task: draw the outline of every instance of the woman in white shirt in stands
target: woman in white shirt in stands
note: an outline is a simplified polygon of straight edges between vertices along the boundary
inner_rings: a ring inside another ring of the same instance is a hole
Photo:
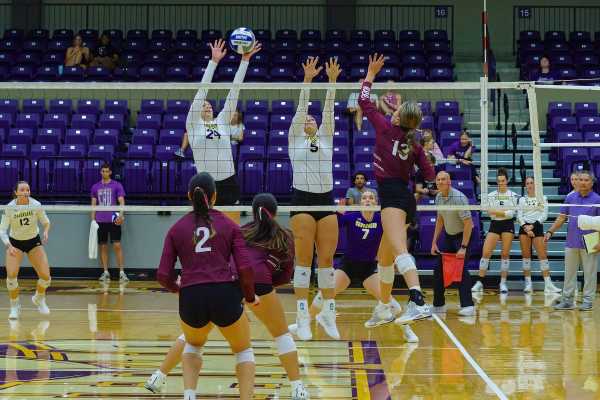
[[[15,208],[10,208],[5,211],[0,222],[0,238],[6,247],[6,269],[7,277],[6,281],[10,302],[10,310],[9,319],[14,320],[18,319],[20,314],[18,275],[21,262],[26,254],[38,276],[36,292],[32,299],[41,314],[46,315],[50,314],[50,310],[46,304],[45,297],[46,290],[50,285],[51,280],[49,263],[43,246],[47,241],[50,228],[50,222],[44,210],[40,208],[41,203],[30,196],[30,185],[24,181],[20,181],[16,184],[13,194],[15,198],[7,205]],[[44,229],[40,239],[38,223],[41,223]]]
[[[544,229],[543,224],[546,220],[548,216],[547,196],[544,196],[543,204],[540,204],[535,194],[535,182],[533,177],[530,176],[526,178],[525,184],[527,191],[527,195],[520,198],[518,205],[521,207],[532,207],[536,209],[527,210],[519,209],[517,215],[517,219],[520,226],[519,234],[522,256],[522,265],[525,281],[524,292],[528,293],[532,292],[531,267],[532,245],[535,249],[540,262],[540,268],[542,272],[545,284],[545,293],[549,294],[554,293],[560,293],[561,289],[554,286],[551,280],[549,268],[549,264],[544,237]]]
[[[514,237],[514,220],[515,210],[510,210],[496,209],[492,208],[488,212],[491,218],[491,223],[483,246],[482,255],[479,268],[479,279],[471,290],[474,292],[479,292],[483,291],[483,281],[489,266],[490,258],[500,238],[502,245],[501,252],[501,270],[500,293],[507,293],[508,289],[506,285],[506,280],[508,275],[510,250],[511,244]],[[508,174],[505,168],[499,168],[497,172],[497,178],[498,190],[491,192],[488,196],[488,205],[491,207],[502,207],[511,206],[516,208],[519,196],[508,189]]]

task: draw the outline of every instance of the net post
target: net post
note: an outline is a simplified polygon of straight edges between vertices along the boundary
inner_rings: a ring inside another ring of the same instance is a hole
[[[528,84],[526,89],[529,102],[530,124],[533,147],[532,159],[533,165],[533,172],[535,183],[535,190],[536,198],[539,204],[543,204],[543,178],[542,173],[540,137],[539,127],[538,110],[537,97],[534,85]]]
[[[488,184],[488,108],[488,80],[487,76],[480,77],[480,107],[481,117],[480,115],[481,123],[480,137],[481,147],[480,168],[481,182],[480,186],[481,200],[481,204],[487,204]]]

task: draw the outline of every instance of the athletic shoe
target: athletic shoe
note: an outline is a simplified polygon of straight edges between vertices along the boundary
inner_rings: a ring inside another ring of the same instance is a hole
[[[501,292],[500,295],[500,303],[502,306],[506,305],[507,297],[508,297],[508,293],[504,292]]]
[[[174,152],[174,155],[180,158],[185,158],[185,156],[183,150],[180,148]]]
[[[432,308],[432,312],[436,314],[445,314],[447,311],[447,309],[446,305],[441,305],[443,306],[433,306]]]
[[[508,293],[508,289],[506,283],[507,282],[501,282],[499,286],[499,289],[501,293]]]
[[[166,388],[166,376],[160,370],[156,370],[152,375],[145,383],[144,386],[146,389],[156,394],[164,392]]]
[[[395,319],[392,311],[393,309],[391,304],[386,304],[378,302],[372,313],[372,317],[367,321],[363,324],[367,328],[373,328],[385,324],[392,322]]]
[[[553,306],[553,305],[557,303],[557,299],[558,301],[561,297],[561,295],[556,293],[551,293],[549,294],[545,294],[544,299],[544,306],[547,307]]]
[[[21,307],[19,302],[17,302],[12,304],[11,303],[9,317],[7,317],[11,320],[15,320],[19,319]]]
[[[312,334],[310,325],[311,321],[309,313],[306,311],[302,312],[298,312],[296,322],[297,327],[296,330],[296,334],[300,340],[306,341],[312,339]]]
[[[302,381],[292,381],[294,382],[290,382],[291,386],[291,400],[307,400],[310,398],[308,390],[307,390]]]
[[[38,308],[39,313],[43,315],[49,315],[50,311],[46,303],[44,295],[40,295],[36,294],[31,298],[33,303],[33,304],[37,306]]]
[[[108,271],[104,271],[99,278],[99,280],[104,282],[109,281],[110,281],[110,273]]]
[[[533,292],[532,283],[532,281],[530,280],[526,280],[525,283],[524,290],[523,288],[524,293],[529,293]]]
[[[580,304],[579,309],[581,311],[592,311],[593,307],[593,306],[592,302],[588,301],[584,301]]]
[[[129,282],[129,279],[125,272],[122,270],[119,275],[119,281],[122,282]]]
[[[473,286],[471,290],[473,292],[482,292],[484,288],[483,285],[481,281],[477,281]]]
[[[482,302],[483,300],[483,292],[472,292],[472,297],[475,303],[478,304]]]
[[[402,308],[398,301],[392,297],[390,303],[392,313],[395,317],[399,316],[402,311]]]
[[[573,302],[569,301],[567,301],[563,299],[552,307],[556,310],[571,310],[575,309],[575,306]]]
[[[531,293],[526,293],[524,294],[525,300],[525,304],[528,308],[529,307],[532,305],[532,297]]]
[[[468,307],[463,307],[458,311],[458,315],[467,317],[468,316],[473,316],[476,314],[474,306],[466,306]]]
[[[561,293],[562,291],[562,289],[555,286],[552,281],[546,282],[544,292],[547,294],[557,293]]]
[[[414,302],[410,301],[409,300],[406,311],[400,317],[395,320],[395,323],[399,325],[407,324],[418,320],[432,317],[432,313],[431,309],[429,305],[425,304],[421,306],[417,306]]]
[[[288,325],[288,329],[291,334],[296,335],[297,335],[297,333],[298,327],[296,323]]]
[[[340,339],[340,335],[336,325],[336,318],[335,311],[324,310],[319,313],[316,317],[317,322],[322,326],[325,331],[327,335],[334,339],[338,340]]]
[[[419,342],[419,338],[410,327],[409,325],[402,325],[404,338],[408,343],[417,343]]]

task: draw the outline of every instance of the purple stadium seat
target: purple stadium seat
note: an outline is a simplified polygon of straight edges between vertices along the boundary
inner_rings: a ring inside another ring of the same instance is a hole
[[[168,67],[165,74],[165,80],[170,81],[177,81],[182,82],[188,80],[191,73],[191,69],[189,66],[183,65],[176,65]]]
[[[8,135],[7,139],[7,143],[12,144],[20,144],[31,145],[33,142],[34,134],[34,130],[31,128],[11,128]]]
[[[100,100],[96,99],[80,99],[77,103],[77,114],[90,114],[97,115],[100,111]]]
[[[567,117],[555,117],[551,119],[551,129],[554,131],[577,131],[577,123],[575,117],[565,116]]]
[[[373,161],[373,154],[374,148],[371,146],[362,146],[354,149],[354,157],[353,159],[354,163],[369,163]]]
[[[475,191],[473,183],[471,180],[463,181],[456,180],[452,182],[454,188],[458,189],[459,190],[464,193],[466,197],[471,198],[475,198]]]
[[[426,64],[426,60],[423,54],[417,53],[406,53],[402,58],[402,64],[406,67],[410,67],[423,68]]]
[[[127,157],[131,159],[151,159],[153,156],[153,146],[147,145],[130,145],[128,148]]]
[[[136,125],[138,129],[153,129],[160,130],[162,123],[162,118],[160,114],[147,114],[139,113],[137,118]]]
[[[274,130],[270,131],[269,136],[269,146],[288,146],[288,130],[286,129],[282,129],[278,130]]]
[[[293,100],[274,100],[271,105],[271,107],[272,113],[277,114],[294,114],[296,110],[295,109],[295,104]]]
[[[10,77],[12,80],[23,81],[27,81],[33,79],[33,67],[29,65],[18,65],[11,68],[10,73]]]
[[[152,192],[157,193],[176,193],[177,166],[174,162],[162,161],[154,161],[152,168]]]
[[[40,125],[41,119],[40,114],[34,113],[22,113],[17,116],[15,123],[15,128],[30,128],[36,130]]]
[[[117,147],[118,143],[119,134],[119,130],[111,129],[99,128],[94,131],[94,135],[93,142],[95,144],[100,144],[109,145]]]
[[[7,157],[25,157],[28,153],[28,146],[25,144],[6,144],[2,145],[2,156]],[[14,181],[13,184],[14,186]]]
[[[3,38],[6,39],[11,39],[15,40],[20,41],[24,38],[25,33],[23,29],[16,29],[12,28],[14,29],[8,29],[4,31],[4,35]]]
[[[140,109],[140,114],[162,114],[164,111],[164,100],[154,99],[142,99]]]
[[[333,154],[332,159],[333,162],[344,162],[348,163],[349,161],[349,151],[347,147],[339,146],[334,146],[332,150],[333,150]]]
[[[49,160],[40,160],[32,162],[32,169],[28,172],[30,176],[25,175],[27,180],[29,180],[34,192],[39,193],[47,193],[50,189],[50,174],[52,162]]]
[[[420,100],[422,101],[418,101],[417,103],[421,109],[423,115],[431,115],[432,112],[431,111],[432,108],[431,103],[430,101],[426,101]]]
[[[105,161],[104,159],[100,159],[96,160],[84,160],[83,163],[82,173],[83,179],[83,191],[89,191],[93,185],[99,181],[101,177],[100,173],[101,167]]]
[[[130,194],[136,193],[140,194],[148,192],[148,188],[150,185],[150,161],[138,160],[126,160],[123,169],[123,183],[125,191]]]
[[[94,144],[89,147],[87,158],[101,159],[107,162],[111,162],[114,155],[114,148],[112,145],[98,144]]]
[[[273,54],[272,63],[275,67],[280,66],[284,67],[288,67],[296,62],[296,56],[295,52],[291,51],[286,51],[280,50]]]
[[[18,100],[14,99],[2,99],[0,102],[0,120],[5,118],[14,117],[18,112]],[[10,124],[13,124],[13,119],[10,119]],[[8,116],[5,114],[9,114]]]
[[[54,65],[47,65],[39,67],[36,71],[36,80],[41,81],[50,82],[59,80],[60,75],[59,74],[58,66]]]
[[[198,36],[198,34],[196,30],[186,29],[181,29],[183,30],[178,30],[176,33],[176,38],[179,39],[197,40]]]
[[[54,128],[40,128],[38,132],[36,139],[36,144],[44,144],[59,145],[61,142],[63,134],[63,130]]]
[[[62,81],[83,81],[84,77],[84,70],[80,67],[74,66],[72,67],[64,67],[63,72],[61,76]]]
[[[260,161],[248,161],[239,163],[238,174],[242,177],[241,182],[241,190],[244,195],[250,197],[258,193],[264,192],[264,178],[265,174],[264,167],[264,163],[261,159]]]
[[[149,41],[148,48],[149,50],[155,52],[166,52],[170,49],[171,45],[171,41],[170,40],[158,39],[152,39]]]
[[[472,168],[469,167],[462,164],[447,163],[445,169],[450,175],[453,181],[468,181],[472,179]]]
[[[155,157],[157,160],[164,161],[174,160],[175,158],[175,153],[179,148],[179,144],[175,145],[168,145],[160,144],[162,145],[157,145],[155,148]]]
[[[81,158],[85,156],[87,152],[87,146],[83,144],[65,144],[60,147],[59,154],[61,157],[74,158]]]
[[[571,115],[572,103],[568,102],[550,102],[548,105],[548,116],[550,121],[556,117],[570,117]]]
[[[90,67],[86,69],[87,80],[92,81],[111,81],[111,73],[109,69],[102,66],[93,66],[95,67]]]
[[[271,81],[276,82],[283,82],[294,81],[295,79],[294,71],[291,67],[283,66],[273,67],[270,71]]]
[[[290,196],[292,189],[292,173],[291,162],[287,160],[279,160],[275,161],[269,161],[267,168],[267,191],[276,196]]]
[[[80,191],[79,183],[80,175],[80,161],[76,160],[58,160],[54,163],[53,186],[53,192],[64,193],[74,193]]]
[[[193,160],[185,160],[182,164],[181,169],[181,173],[180,178],[181,186],[179,190],[183,192],[187,191],[187,186],[189,181],[197,172],[195,165]]]
[[[289,160],[288,146],[269,146],[267,150],[267,158],[270,160]]]
[[[143,66],[140,70],[140,79],[146,81],[159,81],[163,79],[162,67],[156,66]]]
[[[69,118],[68,114],[49,113],[44,115],[44,119],[42,124],[44,128],[53,128],[60,129],[65,131],[69,123]]]
[[[163,127],[166,129],[177,129],[186,130],[186,120],[187,114],[165,114],[163,121]]]
[[[98,128],[105,129],[115,129],[120,131],[124,129],[125,123],[125,119],[123,114],[114,114],[101,114],[98,123]]]
[[[20,165],[23,163],[19,160],[9,159],[11,160],[0,160],[0,167],[2,170],[2,174],[0,174],[0,189],[3,193],[7,193],[11,192],[14,188],[15,183],[20,179]]]
[[[434,130],[434,120],[433,116],[429,115],[424,115],[421,122],[420,127],[420,129],[425,130],[425,129]]]
[[[258,161],[264,159],[265,151],[265,147],[260,145],[256,145],[242,144],[239,149],[239,163],[243,163],[247,161]]]
[[[182,100],[178,99],[176,100],[170,99],[172,100],[167,100],[166,111],[167,114],[181,114],[185,116],[188,112],[190,107],[190,101],[188,100]]]
[[[583,140],[587,142],[600,142],[600,132],[585,132],[584,135]]]
[[[104,103],[104,112],[111,114],[120,114],[125,116],[129,114],[128,105],[128,101],[124,99],[107,99]]]
[[[334,162],[332,166],[333,176],[334,179],[338,179],[349,180],[350,174],[350,167],[348,163],[336,162]]]
[[[433,67],[428,70],[428,74],[430,82],[450,82],[454,80],[453,74],[453,70],[448,67]]]
[[[143,144],[152,145],[156,144],[158,134],[156,130],[152,129],[133,129],[132,144],[141,145]]]
[[[24,99],[22,103],[22,112],[25,113],[34,113],[43,114],[45,111],[45,100],[43,99]]]
[[[590,158],[595,164],[599,162],[600,160],[600,148],[596,147],[589,148]]]
[[[274,114],[274,112],[271,116],[271,129],[274,130],[287,130],[290,128],[292,121],[292,115],[290,114]]]
[[[42,39],[32,38],[34,39],[29,39],[24,41],[22,44],[22,50],[26,52],[37,52],[41,53],[45,51],[47,46],[47,41]]]
[[[252,130],[244,129],[244,138],[243,143],[249,145],[261,146],[265,146],[266,142],[266,130]]]
[[[336,129],[333,133],[333,145],[336,146],[341,146],[348,147],[349,145],[349,137],[348,130],[338,130]]]
[[[461,130],[462,126],[462,119],[460,116],[452,115],[443,115],[438,118],[438,131],[457,131]]]
[[[74,114],[71,121],[71,127],[73,128],[94,130],[96,126],[97,118],[97,114]]]
[[[365,174],[368,181],[374,181],[375,179],[374,171],[374,167],[372,162],[362,162],[354,165],[353,173],[357,173],[360,172]]]
[[[444,149],[457,142],[460,138],[461,132],[458,130],[454,131],[439,131],[438,137],[438,141],[441,148]]]
[[[35,144],[31,146],[30,158],[33,160],[38,160],[41,158],[46,158],[56,156],[56,145],[48,144]]]
[[[65,114],[70,115],[72,112],[72,99],[51,99],[49,102],[49,107],[48,112],[54,114]]]
[[[559,159],[562,160],[562,176],[568,176],[572,169],[572,165],[577,162],[583,162],[589,159],[589,153],[588,149],[584,148],[560,148],[559,153]]]
[[[575,69],[571,67],[564,67],[556,69],[557,79],[564,80],[572,80],[577,78],[577,73]]]
[[[29,53],[23,52],[17,54],[16,59],[16,63],[21,66],[29,66],[33,72],[39,65],[41,60],[39,53]]]
[[[268,72],[269,72],[267,68],[260,66],[251,66],[248,70],[245,80],[248,82],[264,82],[268,81]]]
[[[584,139],[581,132],[566,132],[560,131],[556,133],[556,138],[557,142],[580,142]]]
[[[340,199],[345,198],[345,194],[350,184],[349,180],[339,179],[334,179],[333,182],[333,195],[334,199]]]
[[[382,68],[375,81],[379,81],[383,82],[391,80],[396,81],[398,81],[400,77],[400,72],[398,68],[392,67],[386,67]]]
[[[579,126],[580,130],[584,132],[588,132],[592,131],[596,132],[600,131],[600,117],[596,116],[587,116],[579,118]]]
[[[91,131],[88,129],[70,129],[66,132],[64,143],[67,144],[81,144],[87,146],[91,143]]]
[[[550,58],[550,62],[553,67],[569,67],[573,66],[573,60],[571,56],[567,53],[568,54],[553,54]]]
[[[353,140],[353,147],[366,146],[374,146],[375,142],[375,133],[373,129],[362,129],[362,130],[354,133]]]
[[[269,120],[267,115],[263,114],[256,114],[254,115],[246,115],[244,118],[244,124],[247,129],[256,129],[265,130],[268,128]]]
[[[576,102],[575,105],[575,115],[578,119],[585,116],[598,116],[598,107],[597,103],[580,102]]]
[[[184,135],[185,129],[161,129],[159,135],[159,144],[163,145],[167,145],[180,146]]]
[[[73,30],[64,28],[60,28],[62,29],[56,29],[53,31],[52,38],[57,39],[73,40],[72,39],[74,35],[74,34]]]
[[[436,109],[435,111],[437,116],[447,115],[458,116],[460,115],[460,109],[458,101],[437,101],[436,104]]]
[[[425,81],[426,79],[426,74],[424,68],[406,67],[403,70],[401,81]]]
[[[246,113],[251,115],[256,114],[268,114],[269,106],[268,101],[264,100],[249,100],[247,101],[246,102]]]

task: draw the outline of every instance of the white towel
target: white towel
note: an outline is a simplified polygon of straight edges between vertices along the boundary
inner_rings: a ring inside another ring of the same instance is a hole
[[[98,223],[94,220],[92,220],[90,224],[89,239],[88,247],[89,257],[91,259],[97,259],[98,247],[98,243],[97,232],[99,227]]]

